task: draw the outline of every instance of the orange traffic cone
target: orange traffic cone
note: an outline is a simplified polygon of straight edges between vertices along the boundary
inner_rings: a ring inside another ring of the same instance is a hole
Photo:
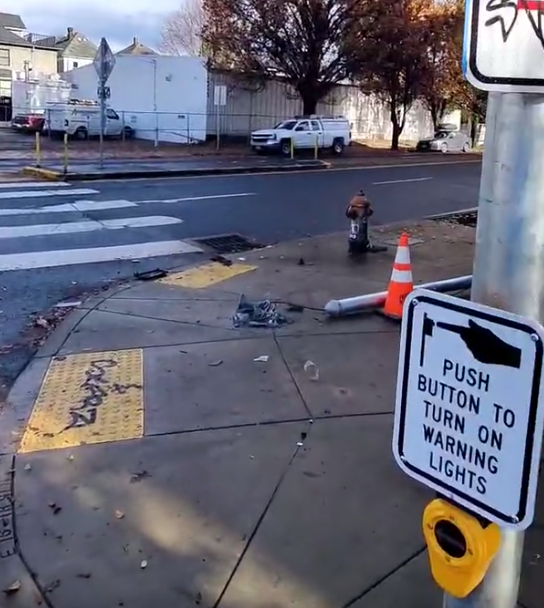
[[[394,263],[385,303],[382,313],[387,317],[396,320],[401,320],[405,298],[413,291],[413,281],[409,245],[409,236],[404,232],[399,239],[398,246]]]

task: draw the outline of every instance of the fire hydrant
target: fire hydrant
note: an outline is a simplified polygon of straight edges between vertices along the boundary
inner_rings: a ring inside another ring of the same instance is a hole
[[[348,245],[348,254],[352,256],[365,253],[373,248],[369,240],[368,225],[369,219],[374,212],[368,199],[363,190],[360,190],[359,193],[352,198],[346,210],[346,216],[350,221],[350,227]]]

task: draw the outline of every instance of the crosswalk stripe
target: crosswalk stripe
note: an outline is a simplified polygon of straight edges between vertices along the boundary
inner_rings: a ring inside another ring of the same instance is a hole
[[[107,247],[103,247],[33,252],[0,255],[0,271],[24,270],[103,262],[138,259],[193,253],[202,253],[202,249],[183,241],[159,241]]]
[[[92,211],[96,211],[134,207],[138,206],[136,203],[124,200],[112,200],[110,201],[77,201],[73,203],[67,203],[42,207],[20,208],[0,209],[0,216],[33,215],[52,213],[81,212]]]
[[[83,188],[79,189],[62,190],[29,190],[6,192],[0,192],[0,199],[12,199],[33,198],[37,198],[59,196],[78,196],[94,194],[98,194],[99,191],[92,189],[87,189]]]
[[[26,182],[22,181],[16,182],[0,182],[0,189],[8,189],[25,188],[29,189],[35,188],[39,189],[40,188],[54,188],[69,187],[70,184],[63,182]]]
[[[93,220],[87,220],[79,222],[72,222],[52,224],[44,224],[17,226],[0,227],[0,239],[32,237],[33,236],[52,236],[101,230],[117,230],[127,228],[138,228],[162,226],[183,223],[183,220],[174,217],[162,216],[148,216],[141,217],[114,219],[97,221]]]

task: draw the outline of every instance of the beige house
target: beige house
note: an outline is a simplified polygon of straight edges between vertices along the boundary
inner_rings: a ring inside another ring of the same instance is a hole
[[[12,81],[18,79],[37,78],[41,75],[48,75],[57,73],[57,49],[35,45],[24,38],[25,26],[20,16],[6,13],[0,13],[0,112],[5,116],[0,116],[0,120],[9,120],[7,111],[8,101],[11,106]]]

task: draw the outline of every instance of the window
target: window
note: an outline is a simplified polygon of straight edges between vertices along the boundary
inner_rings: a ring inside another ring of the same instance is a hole
[[[314,131],[320,131],[321,129],[320,123],[318,121],[312,120],[311,123],[312,127]]]
[[[10,66],[10,50],[8,49],[0,49],[0,66]]]
[[[310,127],[308,121],[301,121],[297,126],[295,130],[298,131],[309,131],[310,129]]]
[[[75,68],[79,67],[79,62],[75,61],[73,63],[73,68]]]
[[[108,119],[114,120],[118,120],[119,118],[119,117],[115,111],[111,109],[107,109],[106,111],[106,115]]]
[[[297,122],[293,120],[287,120],[289,121],[284,121],[277,124],[274,128],[275,129],[280,129],[291,130],[296,126]]]

